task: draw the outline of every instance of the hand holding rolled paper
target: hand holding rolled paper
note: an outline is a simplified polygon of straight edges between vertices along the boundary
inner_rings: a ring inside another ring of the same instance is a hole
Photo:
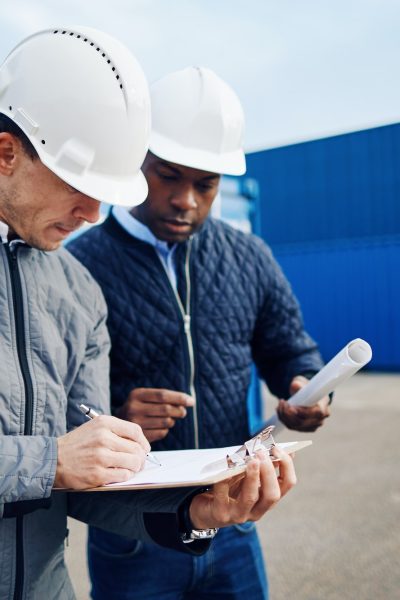
[[[284,426],[289,429],[304,432],[313,432],[323,425],[331,413],[330,406],[330,398],[327,394],[315,404],[311,406],[294,405],[284,399],[280,399],[276,409],[277,416]],[[309,384],[309,379],[303,376],[295,376],[292,381],[289,388],[289,392],[291,396]]]
[[[349,343],[330,361],[303,387],[287,400],[288,403],[293,406],[303,406],[308,407],[316,405],[323,397],[331,393],[342,383],[348,379],[358,371],[370,361],[372,357],[372,350],[369,344],[364,340],[357,338]],[[275,414],[265,425],[276,425],[275,433],[284,428],[283,424]]]

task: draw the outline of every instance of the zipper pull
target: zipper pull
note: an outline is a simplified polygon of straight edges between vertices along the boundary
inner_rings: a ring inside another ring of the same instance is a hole
[[[189,334],[190,332],[191,316],[187,314],[185,314],[184,317],[184,330],[186,334]]]
[[[8,253],[11,260],[11,263],[14,267],[17,263],[17,254],[18,244],[13,244],[9,243],[7,249],[8,247]]]

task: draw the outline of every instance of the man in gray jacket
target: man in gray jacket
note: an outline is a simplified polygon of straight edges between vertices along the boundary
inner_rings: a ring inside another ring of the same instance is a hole
[[[122,482],[142,467],[150,447],[138,425],[103,415],[85,424],[77,406],[81,401],[103,414],[109,411],[108,355],[110,343],[105,325],[106,311],[101,292],[86,270],[59,246],[66,236],[85,222],[97,221],[100,200],[128,206],[143,201],[148,190],[140,168],[146,150],[149,127],[149,101],[146,81],[137,62],[123,46],[109,36],[87,28],[45,30],[26,39],[12,51],[0,69],[0,265],[2,286],[0,297],[0,599],[71,599],[75,597],[64,565],[63,551],[67,514],[98,526],[194,554],[206,551],[214,528],[249,519],[258,520],[296,481],[291,459],[281,452],[279,480],[269,459],[261,456],[250,462],[239,489],[231,482],[216,485],[212,492],[203,493],[199,490],[103,494],[52,492],[53,488],[85,489],[113,481]],[[206,539],[193,542],[196,527]]]

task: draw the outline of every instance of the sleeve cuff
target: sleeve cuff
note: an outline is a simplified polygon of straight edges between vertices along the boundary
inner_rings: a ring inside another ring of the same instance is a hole
[[[148,533],[155,543],[162,546],[182,552],[197,555],[202,555],[210,548],[211,540],[196,540],[189,544],[185,544],[182,540],[183,533],[180,529],[178,514],[166,513],[144,513],[143,517],[145,526]]]

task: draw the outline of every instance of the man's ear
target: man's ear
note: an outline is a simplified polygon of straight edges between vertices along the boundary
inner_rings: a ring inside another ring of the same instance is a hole
[[[19,158],[22,151],[21,142],[13,135],[7,132],[2,132],[0,135],[0,174],[6,176],[12,175],[19,161]]]

